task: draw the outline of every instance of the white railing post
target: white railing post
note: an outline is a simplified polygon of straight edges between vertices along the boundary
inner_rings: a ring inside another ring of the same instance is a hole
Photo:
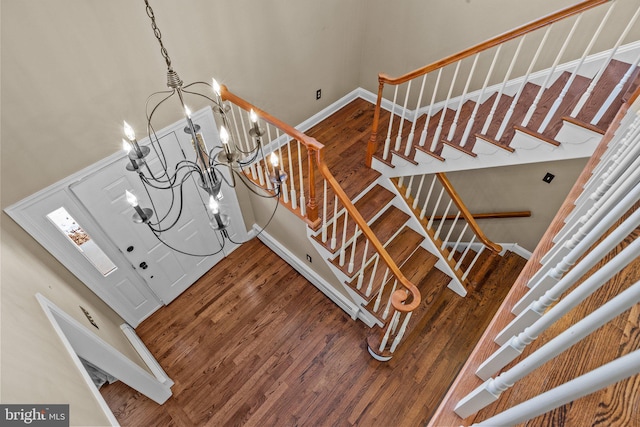
[[[599,36],[616,4],[616,2],[611,2],[610,6],[601,21],[597,29],[593,35],[587,47],[586,47],[580,60],[570,77],[564,86],[560,94],[551,107],[540,126],[537,133],[543,133],[561,104],[569,89],[576,77],[585,60]],[[580,13],[578,20],[583,16]],[[573,28],[571,33],[570,38],[573,33]],[[524,123],[523,126],[527,126]]]
[[[630,287],[616,296],[574,325],[564,331],[509,370],[500,374],[494,379],[489,379],[461,400],[454,409],[459,416],[465,418],[496,401],[504,391],[545,363],[563,352],[634,305],[640,300],[640,282],[637,282]]]
[[[484,94],[488,85],[496,63],[503,45],[501,43],[497,48],[495,53],[491,64],[486,76],[480,93],[476,102],[472,113],[468,121],[460,143],[461,147],[465,147],[470,134],[470,132],[475,122],[475,119],[480,106],[483,101]]]
[[[476,375],[485,380],[519,356],[527,346],[569,311],[605,284],[616,274],[624,268],[640,254],[640,239],[636,239],[610,261],[590,276],[579,286],[561,300],[541,317],[519,334],[513,337],[488,358],[476,371]],[[556,295],[550,295],[553,297],[557,299]]]
[[[474,55],[474,60],[466,82],[455,114],[454,119],[450,127],[447,139],[449,142],[453,139],[458,123],[462,108],[466,98],[469,86],[471,82],[480,54],[478,53]]]
[[[297,195],[296,191],[294,170],[292,163],[291,144],[291,140],[287,138],[288,140],[286,144],[287,146],[288,161],[290,174],[289,180],[290,184],[290,197],[291,201],[292,209],[297,209]]]
[[[526,34],[521,37],[515,52],[513,56],[508,69],[506,73],[499,91],[498,92],[490,111],[484,123],[481,133],[482,135],[486,135],[489,127],[492,121],[500,101],[510,77],[524,42],[526,37]]]
[[[421,193],[426,175],[422,175],[420,180],[418,188],[411,208],[416,209],[418,205],[419,201],[419,197]]]
[[[474,426],[503,426],[519,424],[544,413],[634,375],[640,372],[640,350],[636,350],[570,381],[511,408]]]
[[[424,128],[423,128],[419,142],[419,146],[422,147],[425,145],[428,129],[430,119],[432,114],[433,108],[435,101],[443,68],[439,68],[438,72],[435,85],[433,90],[431,102],[426,116]],[[416,119],[417,122],[417,116]]]
[[[408,101],[411,87],[412,79],[408,83],[405,95],[405,99],[404,102],[400,121],[397,135],[394,149],[397,153],[400,150],[402,137],[402,131],[405,119],[407,108]]]
[[[390,113],[390,117],[389,124],[385,141],[384,149],[383,154],[383,160],[387,160],[389,153],[391,141],[391,137],[393,121],[398,90],[398,85],[396,85],[394,91],[394,95],[392,105],[392,109]]]
[[[512,337],[523,331],[541,317],[549,306],[553,304],[556,300],[576,283],[578,279],[586,273],[633,231],[640,223],[640,211],[637,211],[618,227],[592,250],[575,266],[570,270],[564,278],[560,279],[562,275],[577,259],[579,255],[592,245],[585,245],[577,250],[577,254],[571,253],[557,266],[550,273],[554,281],[542,282],[537,286],[531,289],[518,303],[516,308],[526,307],[521,309],[517,317],[498,334],[495,340],[500,345],[504,344]]]
[[[415,129],[417,122],[418,117],[418,113],[422,100],[423,93],[426,81],[427,75],[428,74],[424,74],[422,80],[421,87],[417,103],[410,132],[408,136],[406,145],[404,153],[405,156],[409,156],[411,151],[412,146],[415,133]]]
[[[422,220],[425,218],[428,203],[431,197],[434,186],[437,179],[437,175],[434,175],[427,195],[424,201],[422,209],[420,213],[419,219]]]
[[[622,90],[622,89],[640,62],[640,56],[639,54],[632,64],[605,101],[589,124],[596,126],[603,116],[618,96]]]
[[[444,120],[447,110],[449,102],[451,98],[453,89],[455,85],[461,62],[461,61],[456,62],[456,66],[449,89],[441,114],[440,119],[433,138],[430,149],[431,152],[435,152],[436,148],[443,126]]]
[[[615,55],[620,45],[623,41],[637,19],[640,13],[640,7],[639,7],[629,22],[611,50],[609,55],[596,75],[592,80],[588,88],[582,95],[580,99],[572,111],[570,116],[574,118],[578,115],[590,97],[595,87],[604,73],[604,72]]]

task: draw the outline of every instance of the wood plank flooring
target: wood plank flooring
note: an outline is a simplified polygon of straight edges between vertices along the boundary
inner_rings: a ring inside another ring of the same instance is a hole
[[[434,308],[412,337],[412,344],[401,348],[389,363],[376,362],[368,355],[365,345],[367,326],[352,319],[258,240],[254,239],[239,248],[168,306],[160,310],[138,327],[136,331],[175,383],[172,397],[163,405],[158,405],[120,382],[103,387],[101,391],[122,426],[233,426],[332,426],[336,425],[385,426],[420,426],[427,422],[499,304],[509,287],[502,284],[510,278],[503,276],[488,280],[481,291],[463,299],[447,289],[431,302]]]

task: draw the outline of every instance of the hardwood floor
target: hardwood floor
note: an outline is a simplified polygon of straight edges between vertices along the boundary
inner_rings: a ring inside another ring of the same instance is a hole
[[[368,355],[365,345],[367,326],[353,320],[256,238],[240,247],[172,303],[148,318],[136,331],[175,383],[172,397],[163,405],[158,405],[120,382],[103,387],[102,393],[122,426],[225,426],[229,425],[264,426],[420,426],[427,422],[508,290],[505,281],[514,280],[524,261],[512,258],[519,268],[503,267],[480,290],[463,299],[447,289],[432,302],[433,308],[411,340],[412,344],[401,347],[389,363],[376,362]]]

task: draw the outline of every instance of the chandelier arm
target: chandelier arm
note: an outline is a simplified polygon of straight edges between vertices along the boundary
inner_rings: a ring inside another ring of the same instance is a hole
[[[171,189],[171,202],[169,208],[164,216],[160,219],[159,211],[148,189],[147,185],[143,185],[148,196],[154,212],[156,212],[156,216],[158,219],[153,225],[160,227],[161,223],[167,218],[173,209],[175,201],[174,187],[164,188],[159,188],[163,190]],[[165,230],[160,230],[159,228],[158,232],[167,231]],[[153,188],[157,188],[152,185],[147,184]]]
[[[198,83],[209,84],[202,82],[195,82],[185,86],[182,88],[182,92],[187,94],[199,96],[204,98],[210,101],[216,105],[217,106],[221,108],[223,106],[214,99],[204,94],[198,92],[185,90],[187,88],[192,85]]]
[[[163,229],[159,228],[156,231],[159,233],[165,232],[171,230],[178,222],[182,214],[183,206],[183,187],[184,181],[182,181],[179,187],[179,208],[178,213],[175,219],[172,224],[167,227]],[[172,196],[170,205],[166,213],[163,218],[158,220],[154,225],[160,226],[161,224],[169,215],[174,209],[175,199],[174,188],[172,188],[171,194]],[[149,196],[152,201],[151,203],[154,204],[152,200],[150,194]]]
[[[233,171],[238,175],[245,186],[250,191],[254,194],[262,198],[268,199],[275,198],[280,196],[280,191],[278,185],[278,191],[272,195],[268,195],[266,196],[254,190],[254,186],[256,188],[262,189],[266,191],[264,188],[254,183],[250,180],[244,174],[237,171]]]
[[[260,236],[262,233],[269,225],[275,216],[276,211],[280,204],[280,199],[279,197],[280,193],[279,189],[280,187],[278,185],[278,194],[277,192],[278,198],[276,199],[276,203],[273,211],[268,221],[267,222],[257,234],[250,239],[244,242],[235,242],[229,235],[228,238],[232,243],[237,244],[239,245],[247,242],[253,238]]]
[[[215,252],[204,254],[195,254],[180,250],[170,245],[166,242],[160,238],[159,234],[157,234],[155,230],[150,226],[149,227],[156,238],[164,245],[170,249],[174,251],[185,255],[197,257],[204,257],[213,256],[218,254],[223,251],[225,244],[224,238],[222,242],[220,249]]]

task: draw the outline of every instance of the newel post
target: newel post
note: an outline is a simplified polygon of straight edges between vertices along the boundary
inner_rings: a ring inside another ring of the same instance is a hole
[[[314,166],[314,150],[311,146],[307,146],[308,174],[308,186],[309,184],[308,195],[309,195],[307,203],[307,217],[310,222],[316,222],[318,219],[318,209],[316,199],[315,169]]]
[[[379,82],[378,95],[375,108],[371,134],[368,142],[365,162],[366,166],[370,168],[372,164],[372,158],[377,148],[377,133],[379,122],[380,113],[382,97],[383,90],[384,86],[384,83],[379,76]]]

